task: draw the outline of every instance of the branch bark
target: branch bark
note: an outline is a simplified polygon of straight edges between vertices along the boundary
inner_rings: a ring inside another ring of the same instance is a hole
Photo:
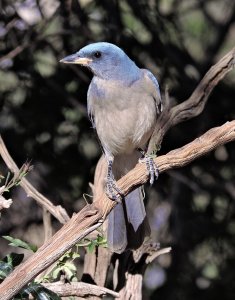
[[[9,300],[24,286],[45,269],[58,259],[64,253],[85,236],[100,226],[103,222],[107,215],[116,204],[115,202],[110,200],[104,193],[100,193],[92,205],[87,205],[78,213],[74,216],[46,243],[33,255],[27,261],[16,268],[3,282],[0,286],[0,290],[1,300]],[[197,115],[202,111],[211,91],[214,87],[234,66],[235,48],[208,71],[196,89],[188,100],[174,107],[170,111],[168,107],[158,120],[154,134],[150,144],[150,148],[155,144],[160,144],[163,137],[169,128],[179,123]],[[155,159],[157,165],[160,173],[164,172],[173,168],[177,168],[182,167],[201,156],[221,145],[229,142],[235,140],[235,121],[230,121],[219,127],[210,130],[199,138],[181,148],[172,151]],[[142,185],[148,180],[148,175],[144,164],[137,164],[137,166],[117,182],[124,195],[127,194],[137,186]],[[28,192],[30,192],[31,185],[24,179],[24,184],[25,191],[29,187]],[[54,215],[53,210],[55,207],[50,205],[50,212]],[[38,193],[35,189],[33,195]],[[36,199],[40,202],[40,196]],[[8,167],[13,170],[12,165]]]
[[[104,287],[86,283],[82,282],[74,282],[68,283],[56,282],[54,283],[42,283],[43,286],[51,290],[60,296],[65,297],[73,296],[82,297],[95,296],[102,297],[100,296],[110,295],[118,299],[119,295],[120,294]]]
[[[54,262],[64,253],[85,236],[100,226],[107,215],[116,204],[116,202],[112,201],[105,194],[101,194],[93,204],[87,205],[78,213],[74,216],[46,243],[24,263],[17,267],[3,282],[0,286],[0,290],[1,300],[9,300],[24,286],[29,282],[37,275]],[[235,121],[230,121],[219,127],[211,129],[203,135],[192,142],[178,149],[169,152],[168,154],[157,157],[154,161],[158,166],[160,173],[164,172],[173,168],[177,168],[182,167],[201,156],[206,154],[221,145],[229,142],[235,140]],[[148,175],[144,164],[138,163],[136,167],[118,181],[118,185],[125,195],[127,194],[137,186],[142,185],[148,180]]]
[[[163,112],[157,120],[154,132],[152,136],[149,144],[148,151],[150,153],[154,151],[156,147],[156,145],[160,145],[165,135],[170,128],[180,123],[190,119],[199,115],[203,110],[205,106],[210,94],[214,88],[225,76],[229,72],[234,68],[235,60],[235,48],[234,48],[223,57],[213,66],[209,70],[200,82],[197,87],[189,98],[181,103],[171,108],[169,107],[169,103],[164,103],[164,108]]]
[[[114,272],[117,276],[113,282],[115,282],[116,290],[118,290],[120,295],[119,298],[123,300],[142,300],[142,285],[145,271],[147,267],[152,261],[158,257],[163,254],[169,253],[171,251],[171,247],[160,249],[158,244],[149,242],[147,241],[138,249],[134,251],[127,251],[120,255],[116,255],[115,268]]]

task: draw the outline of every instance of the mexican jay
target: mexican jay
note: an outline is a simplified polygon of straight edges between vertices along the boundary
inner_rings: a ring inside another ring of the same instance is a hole
[[[76,53],[62,59],[61,62],[66,63],[80,64],[90,69],[94,75],[89,87],[87,99],[88,103],[88,112],[92,123],[97,132],[100,141],[108,164],[107,183],[107,193],[111,198],[116,199],[116,195],[120,192],[116,184],[116,180],[123,176],[135,166],[140,156],[138,149],[146,149],[148,142],[153,132],[157,117],[162,109],[161,99],[158,82],[151,72],[145,69],[140,69],[136,65],[120,48],[113,44],[105,42],[98,42],[86,46]],[[141,245],[144,239],[150,232],[143,201],[143,194],[141,188],[137,188],[128,195],[125,198],[121,203],[118,203],[108,216],[108,230],[107,235],[108,245],[111,250],[118,253],[123,252],[126,248],[136,249]],[[157,172],[152,165],[152,161],[147,159],[146,162],[151,177],[150,181],[152,182]]]

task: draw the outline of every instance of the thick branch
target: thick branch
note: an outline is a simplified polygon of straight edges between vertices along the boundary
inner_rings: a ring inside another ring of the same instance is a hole
[[[72,247],[76,243],[89,233],[101,225],[106,216],[117,203],[112,201],[103,193],[92,205],[87,205],[78,213],[74,216],[46,243],[33,255],[27,261],[16,268],[3,282],[0,286],[0,290],[1,300],[9,300],[24,286],[29,282],[37,275],[54,262],[64,253]],[[235,140],[235,121],[230,121],[219,127],[210,130],[200,137],[183,147],[156,158],[155,162],[158,166],[160,173],[175,168],[182,167],[201,156],[221,145],[229,142]],[[145,165],[140,163],[126,175],[118,181],[118,185],[125,195],[137,186],[142,185],[148,180],[148,176]]]
[[[24,178],[22,180],[20,184],[27,194],[27,197],[31,197],[37,201],[41,206],[46,208],[59,222],[63,224],[67,222],[69,219],[69,217],[67,213],[63,207],[59,205],[58,206],[54,206],[51,201],[50,201],[44,196],[40,193],[30,184],[28,180]],[[15,174],[19,174],[19,169],[10,155],[7,149],[1,136],[0,137],[0,155],[11,172]]]
[[[221,145],[229,142],[235,140],[235,120],[231,121],[232,122],[227,122],[223,125],[219,127],[213,128],[208,131],[203,135],[192,142],[182,147],[175,150],[171,151],[165,155],[160,156],[154,159],[155,162],[158,167],[160,173],[164,172],[171,169],[176,168],[182,167],[186,165],[192,161],[202,156],[216,148]],[[125,195],[131,191],[137,186],[142,185],[148,181],[148,174],[144,164],[138,163],[136,167],[118,181],[118,185]],[[95,201],[96,205],[97,206],[107,210],[108,214],[110,211],[110,204],[112,209],[115,205],[115,203],[111,201],[102,203],[104,198],[102,197]]]
[[[110,295],[114,297],[119,297],[119,293],[113,291],[104,287],[86,283],[82,282],[73,282],[65,284],[66,283],[59,282],[55,282],[57,283],[43,283],[42,285],[51,290],[60,296],[64,297],[75,296],[81,297],[94,296],[101,296]]]

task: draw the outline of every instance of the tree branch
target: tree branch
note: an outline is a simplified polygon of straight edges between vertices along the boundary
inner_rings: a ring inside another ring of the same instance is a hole
[[[38,204],[47,209],[60,223],[64,224],[70,219],[67,213],[64,208],[60,205],[56,206],[54,206],[50,200],[49,200],[35,189],[29,182],[27,179],[23,178],[21,181],[20,185],[25,191],[27,195],[27,197],[31,197],[38,202]],[[1,136],[0,134],[0,155],[9,169],[12,173],[17,174],[19,173],[19,170],[16,164],[10,155],[7,149]]]
[[[210,94],[213,89],[218,83],[218,82],[224,78],[226,74],[234,68],[235,60],[235,48],[234,48],[223,57],[213,66],[208,71],[192,94],[187,100],[177,105],[172,108],[168,107],[170,103],[166,103],[166,106],[157,121],[154,132],[152,136],[149,144],[148,151],[150,153],[156,149],[156,145],[160,145],[165,135],[169,129],[178,124],[182,122],[190,119],[199,115],[203,110]]]
[[[0,290],[1,300],[9,300],[24,286],[29,282],[37,275],[54,262],[64,253],[84,237],[102,224],[104,219],[117,202],[111,201],[104,193],[95,200],[91,205],[86,205],[82,210],[71,218],[56,234],[25,262],[16,268],[3,282],[0,286]],[[192,142],[178,149],[169,152],[168,154],[157,157],[154,161],[158,166],[160,173],[164,172],[173,168],[177,168],[182,167],[201,156],[206,154],[221,145],[229,142],[235,140],[235,120],[210,130],[203,135]],[[125,195],[127,194],[137,186],[142,185],[148,181],[148,175],[144,164],[138,163],[136,167],[118,181],[118,185]]]
[[[42,283],[43,286],[59,295],[60,296],[64,297],[73,296],[83,297],[94,296],[101,296],[110,295],[118,299],[119,295],[120,294],[109,289],[104,287],[86,283],[82,282],[74,282],[68,283],[56,282],[54,283]]]

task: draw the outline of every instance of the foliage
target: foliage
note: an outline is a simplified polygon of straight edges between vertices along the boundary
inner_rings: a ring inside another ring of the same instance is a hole
[[[46,282],[53,282],[60,279],[62,275],[64,279],[69,282],[73,281],[77,281],[76,278],[77,269],[75,264],[74,263],[75,259],[80,257],[80,256],[77,251],[74,251],[71,249],[64,254],[46,274],[42,277],[41,281]]]
[[[98,234],[97,238],[93,240],[88,238],[86,238],[80,243],[76,245],[75,249],[71,249],[64,254],[42,277],[31,282],[16,295],[13,300],[24,299],[30,299],[29,296],[33,296],[35,300],[60,300],[60,297],[53,292],[49,290],[39,283],[46,282],[53,282],[58,281],[62,279],[67,282],[77,281],[77,268],[74,262],[74,260],[80,257],[79,248],[86,247],[90,253],[94,251],[95,247],[102,246],[106,247],[106,239],[102,235]],[[7,255],[2,261],[0,259],[0,283],[13,271],[15,267],[19,265],[23,260],[25,254],[19,254],[14,252]],[[10,236],[3,236],[4,239],[10,241],[9,246],[11,246],[28,250],[35,252],[37,251],[37,247],[26,242],[22,240],[14,238]]]
[[[30,283],[19,292],[13,299],[14,300],[26,300],[33,296],[35,300],[60,300],[62,299],[53,292],[47,289],[40,284],[35,282],[31,282],[33,283]],[[12,272],[15,267],[21,263],[24,257],[24,254],[11,253],[5,257],[1,262],[0,260],[0,282],[1,282]]]
[[[13,187],[17,187],[21,182],[24,177],[32,170],[33,166],[29,165],[31,164],[27,162],[22,165],[22,167],[18,170],[19,171],[11,176],[11,174],[12,173],[8,172],[6,178],[1,174],[0,175],[0,185],[1,183],[0,190],[0,211],[5,208],[5,209],[10,207],[12,204],[12,199],[6,199],[4,194],[4,197],[3,195],[4,193],[8,193]],[[0,220],[1,218],[1,211],[0,213]],[[2,181],[4,181],[3,185],[2,186]]]
[[[9,241],[10,241],[9,246],[17,247],[33,251],[34,252],[38,251],[37,250],[37,247],[35,245],[31,245],[19,239],[14,238],[10,236],[3,236],[3,238]]]

